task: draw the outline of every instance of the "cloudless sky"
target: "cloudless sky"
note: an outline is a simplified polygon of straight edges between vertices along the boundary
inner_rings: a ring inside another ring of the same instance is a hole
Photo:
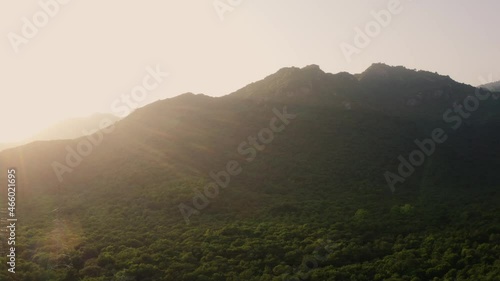
[[[112,112],[111,103],[141,83],[148,66],[161,65],[161,69],[171,75],[139,105],[189,92],[202,93],[213,96],[226,95],[254,81],[259,80],[283,67],[319,64],[324,71],[335,73],[343,71],[359,73],[376,61],[446,74],[458,81],[474,85],[481,84],[479,77],[500,79],[500,38],[498,34],[500,2],[496,0],[472,1],[458,0],[401,0],[402,12],[393,16],[392,21],[364,48],[348,62],[339,47],[342,42],[353,44],[356,26],[363,29],[373,18],[370,12],[385,9],[391,0],[242,0],[241,4],[225,14],[222,22],[213,6],[214,0],[105,0],[73,0],[61,7],[59,12],[15,53],[7,35],[11,32],[21,35],[22,17],[31,19],[36,12],[41,10],[37,0],[0,1],[0,88],[0,143],[23,139],[58,121],[72,117],[88,116],[96,112]]]

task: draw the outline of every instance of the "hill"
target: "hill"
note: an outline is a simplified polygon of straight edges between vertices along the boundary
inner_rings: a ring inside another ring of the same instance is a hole
[[[497,101],[489,98],[490,92],[480,91],[439,74],[375,64],[361,74],[329,74],[314,65],[303,68],[285,68],[232,94],[218,98],[188,93],[151,104],[93,135],[72,140],[36,142],[0,153],[0,167],[17,167],[18,191],[18,255],[20,280],[247,280],[318,280],[492,280],[499,275],[498,259],[500,236],[498,185],[500,181],[496,168],[499,164],[500,119]],[[445,132],[446,141],[431,145],[429,139],[444,139],[434,133],[439,128]],[[386,176],[388,172],[403,179],[390,186]],[[6,174],[0,174],[0,182],[6,182]]]
[[[494,82],[487,84],[480,86],[483,87],[491,91],[498,92],[500,92],[500,81],[496,81],[498,82]]]
[[[38,133],[29,140],[34,141],[72,139],[78,138],[96,131],[100,129],[100,124],[104,119],[108,122],[113,123],[117,122],[120,118],[111,114],[106,114],[98,113],[91,116],[83,118],[74,118],[63,121],[42,131]]]
[[[100,129],[100,123],[104,121],[105,122],[114,123],[121,119],[111,114],[95,114],[85,118],[74,118],[63,121],[47,128],[39,132],[26,140],[15,143],[4,144],[0,144],[0,151],[10,148],[27,144],[32,142],[53,140],[74,139],[91,134]]]

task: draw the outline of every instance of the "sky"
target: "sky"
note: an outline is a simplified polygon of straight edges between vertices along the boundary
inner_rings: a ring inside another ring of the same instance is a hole
[[[0,1],[0,143],[20,141],[55,123],[69,118],[89,116],[97,112],[125,115],[130,111],[124,109],[124,103],[131,109],[162,99],[173,97],[186,92],[201,93],[212,96],[226,95],[252,82],[262,79],[283,67],[317,64],[326,72],[337,73],[343,71],[359,74],[373,63],[378,62],[431,71],[450,76],[455,80],[473,85],[490,80],[500,80],[500,38],[498,34],[500,2],[496,0],[473,1],[457,0],[432,1],[428,0],[271,0],[138,0],[17,0]],[[136,98],[130,101],[132,91],[136,91]],[[122,100],[128,95],[129,101]]]

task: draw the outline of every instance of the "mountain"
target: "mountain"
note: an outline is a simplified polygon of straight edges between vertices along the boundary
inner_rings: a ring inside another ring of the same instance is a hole
[[[18,184],[16,212],[21,223],[18,232],[18,279],[23,280],[262,280],[353,280],[492,280],[500,274],[497,258],[500,253],[499,176],[495,168],[499,166],[500,114],[499,105],[490,92],[457,82],[447,76],[375,63],[361,74],[325,73],[317,65],[284,68],[227,96],[216,98],[200,94],[187,93],[140,108],[122,120],[89,136],[68,140],[35,142],[0,153],[0,167],[15,167]],[[6,182],[7,173],[0,173],[0,182]],[[0,262],[7,262],[5,254]]]
[[[250,99],[260,102],[269,101],[327,106],[337,106],[341,107],[347,102],[355,106],[380,111],[387,111],[392,114],[408,116],[418,114],[420,118],[424,114],[442,115],[441,109],[463,100],[469,93],[474,93],[475,89],[471,86],[456,82],[449,77],[425,71],[418,71],[407,69],[401,66],[393,67],[380,63],[376,63],[360,74],[352,75],[348,73],[341,73],[335,74],[325,73],[316,65],[312,65],[302,68],[285,68],[259,82],[253,83],[230,95],[226,98],[239,98]]]
[[[104,120],[108,122],[113,123],[117,122],[120,118],[111,114],[107,114],[97,113],[89,117],[79,118],[74,118],[63,121],[44,130],[38,133],[30,139],[30,141],[45,140],[75,139],[91,133],[100,129],[100,123]]]
[[[487,84],[480,86],[483,87],[491,91],[498,92],[500,92],[500,81],[496,81],[498,82],[494,82]]]
[[[22,145],[24,143],[0,143],[0,151],[2,151],[6,149]]]
[[[26,140],[20,142],[7,144],[0,144],[0,151],[10,148],[26,144],[37,141],[53,140],[74,139],[90,134],[100,129],[100,123],[103,122],[116,123],[120,118],[111,114],[102,114],[98,113],[89,117],[81,118],[74,118],[66,120],[45,129]]]

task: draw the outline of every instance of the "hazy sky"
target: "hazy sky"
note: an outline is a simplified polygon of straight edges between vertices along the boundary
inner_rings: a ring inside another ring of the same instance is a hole
[[[0,142],[13,141],[27,137],[35,132],[60,120],[71,117],[86,116],[96,112],[114,112],[112,104],[148,78],[146,67],[160,65],[161,70],[170,74],[157,88],[148,92],[147,97],[139,106],[186,92],[203,93],[213,96],[225,95],[277,71],[280,67],[319,64],[324,71],[335,73],[342,71],[360,73],[374,61],[439,72],[462,82],[477,85],[481,76],[500,80],[500,38],[498,34],[500,2],[496,0],[475,1],[455,0],[401,0],[398,14],[392,14],[391,19],[348,63],[339,46],[344,42],[354,46],[355,28],[364,29],[374,18],[370,11],[386,10],[391,0],[243,0],[220,18],[214,7],[214,0],[72,0],[63,5],[55,0],[41,0],[42,4],[51,1],[58,4],[46,7],[53,15],[44,23],[44,10],[37,0],[0,1],[0,33],[3,38],[0,42]],[[32,23],[34,14],[39,27],[37,33],[29,29],[23,18]],[[220,0],[221,3],[239,3],[235,0]],[[12,42],[17,42],[18,53],[14,51]]]

